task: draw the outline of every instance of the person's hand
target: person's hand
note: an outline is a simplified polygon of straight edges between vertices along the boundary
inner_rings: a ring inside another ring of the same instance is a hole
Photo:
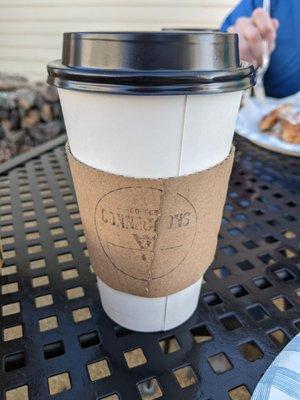
[[[228,29],[229,32],[233,32],[239,34],[239,42],[240,58],[253,64],[255,68],[261,65],[263,53],[263,41],[267,42],[270,54],[275,48],[277,30],[279,26],[279,21],[276,19],[272,19],[266,11],[261,8],[255,9],[250,18],[242,17],[238,19],[235,24]]]

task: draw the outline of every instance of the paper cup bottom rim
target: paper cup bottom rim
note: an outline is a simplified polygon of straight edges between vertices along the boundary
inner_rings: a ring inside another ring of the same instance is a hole
[[[139,332],[153,332],[166,331],[177,327],[187,321],[192,315],[197,308],[202,282],[202,278],[192,285],[181,291],[165,297],[153,298],[146,298],[118,291],[105,284],[101,279],[97,277],[97,283],[103,308],[106,313],[114,322],[127,329]]]

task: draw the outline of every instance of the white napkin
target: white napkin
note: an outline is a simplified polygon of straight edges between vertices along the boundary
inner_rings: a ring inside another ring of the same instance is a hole
[[[252,400],[300,400],[300,334],[298,334],[282,351],[276,358],[267,370],[259,382],[252,397]]]

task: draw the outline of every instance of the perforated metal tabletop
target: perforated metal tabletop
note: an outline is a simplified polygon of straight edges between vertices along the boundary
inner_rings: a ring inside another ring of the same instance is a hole
[[[1,279],[0,399],[9,400],[43,400],[50,399],[101,400],[178,400],[249,400],[258,381],[281,348],[300,330],[300,281],[299,228],[300,160],[268,152],[240,139],[237,144],[236,162],[232,176],[215,261],[206,274],[198,310],[184,325],[167,333],[143,334],[131,332],[114,324],[103,312],[96,286],[95,276],[90,266],[86,245],[63,144],[64,137],[0,167],[0,222],[5,261]]]

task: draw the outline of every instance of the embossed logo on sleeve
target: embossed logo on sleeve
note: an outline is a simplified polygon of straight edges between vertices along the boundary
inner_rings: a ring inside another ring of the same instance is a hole
[[[157,279],[168,274],[175,269],[185,260],[192,246],[196,232],[197,216],[194,208],[190,201],[178,193],[163,194],[161,189],[140,186],[117,189],[104,195],[98,202],[95,211],[95,224],[98,237],[104,252],[115,268],[133,278],[145,281],[149,279],[149,268],[151,268],[151,279]]]

